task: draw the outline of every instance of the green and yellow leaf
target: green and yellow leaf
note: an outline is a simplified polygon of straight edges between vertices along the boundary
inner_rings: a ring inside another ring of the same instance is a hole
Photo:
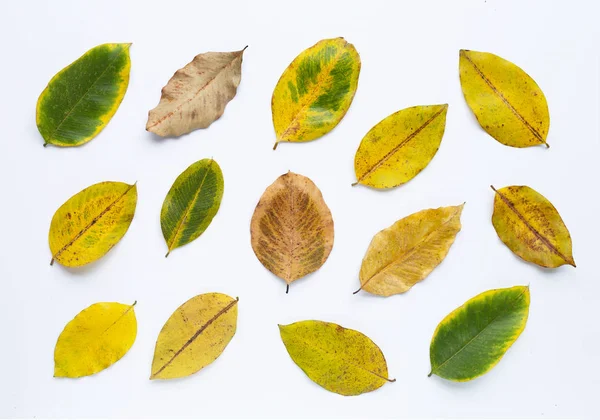
[[[161,330],[156,343],[150,379],[170,379],[188,376],[198,371],[213,362],[219,357],[233,337],[236,331],[237,319],[237,308],[238,298],[234,299],[227,295],[219,293],[209,293],[196,296],[186,302],[177,309],[166,322]]]
[[[137,323],[133,306],[112,302],[95,303],[83,310],[72,320],[67,324],[57,340],[54,357],[55,363],[54,376],[74,378],[92,375],[105,369],[121,359],[129,350],[135,341],[137,333]]]
[[[336,324],[327,322],[310,320],[298,322],[288,325],[278,325],[282,340],[291,358],[304,372],[310,379],[322,387],[332,392],[346,396],[353,396],[376,390],[388,382],[394,382],[396,379],[389,379],[386,360],[380,348],[369,338],[360,332],[342,327]]]
[[[251,245],[257,257],[264,267],[286,282],[288,286],[293,282],[319,269],[326,261],[332,249],[334,240],[334,227],[331,213],[319,189],[308,177],[289,172],[280,177],[265,190],[256,208],[251,221]]]
[[[90,141],[107,125],[117,110],[128,88],[130,69],[129,44],[102,44],[88,51],[78,59],[55,75],[38,99],[36,120],[39,131],[47,144],[65,147],[78,146]]]
[[[137,200],[137,190],[135,185],[130,185],[120,182],[102,182],[91,186],[79,192],[64,203],[55,213],[51,222],[49,234],[49,244],[52,255],[51,265],[55,260],[64,266],[73,267],[81,266],[93,262],[107,253],[126,233],[134,216]]]
[[[543,144],[548,146],[546,140],[550,123],[548,107],[545,96],[535,81],[518,66],[494,54],[460,49],[459,70],[462,89],[466,102],[473,112],[482,128],[495,139],[504,145],[521,148]]]
[[[387,296],[406,292],[416,284],[424,279],[443,261],[461,228],[460,219],[464,204],[462,205],[423,210],[401,219],[388,228],[381,231],[374,236],[364,257],[360,272],[361,289],[376,295]]]
[[[570,234],[560,215],[552,203],[536,191],[527,186],[510,186],[497,190],[492,186],[495,192],[494,208],[492,222],[495,229],[502,242],[517,255],[523,259],[543,267],[554,268],[567,264],[575,266],[572,251],[572,244]]]
[[[524,330],[528,317],[530,301],[530,295],[528,286],[517,286],[511,288],[490,290],[474,297],[445,317],[435,330],[430,347],[431,373],[449,380],[461,382],[472,380],[486,373],[496,365]]]
[[[274,149],[281,142],[305,142],[317,139],[331,131],[342,119],[350,106],[357,88],[361,64],[359,55],[353,45],[340,38],[322,40],[296,57],[284,72],[278,82],[273,93],[272,102],[273,122],[277,138]]]
[[[161,212],[161,228],[168,247],[167,257],[171,251],[196,239],[206,230],[219,209],[224,189],[224,181],[220,166],[212,159],[203,159],[189,166],[175,181],[164,200]]]
[[[445,129],[446,116],[448,105],[417,106],[404,109],[390,115],[381,121],[370,130],[363,139],[355,155],[355,173],[358,181],[353,185],[362,184],[377,188],[391,188],[405,183],[412,179],[426,167],[435,155],[440,146]]]

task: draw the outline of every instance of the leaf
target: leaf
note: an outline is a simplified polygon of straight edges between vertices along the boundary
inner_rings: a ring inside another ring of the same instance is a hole
[[[334,235],[333,219],[319,189],[309,178],[288,171],[265,190],[254,212],[251,223],[251,239],[252,247],[257,257],[264,267],[285,281],[289,287],[292,282],[317,270],[325,263],[333,247]]]
[[[168,247],[167,257],[171,251],[194,240],[202,234],[210,224],[219,209],[224,189],[224,182],[221,167],[212,159],[202,159],[189,166],[175,181],[164,200],[161,212],[161,228]]]
[[[291,358],[306,374],[313,381],[322,387],[332,392],[347,396],[351,396],[373,391],[381,387],[387,382],[394,382],[396,379],[388,379],[388,372],[386,360],[379,347],[369,338],[360,332],[342,327],[336,324],[322,321],[309,320],[298,322],[288,325],[278,325],[282,340]]]
[[[273,122],[277,138],[274,148],[281,142],[304,142],[317,139],[331,131],[343,118],[351,104],[357,87],[361,64],[359,55],[353,45],[340,38],[322,40],[304,51],[294,59],[281,76],[273,92],[272,103]]]
[[[45,141],[44,147],[48,144],[65,147],[79,146],[93,139],[109,122],[117,110],[128,88],[130,69],[129,44],[102,44],[88,51],[78,59],[55,75],[41,94],[37,102],[36,121],[38,129]]]
[[[471,380],[484,374],[493,368],[517,339],[525,328],[529,311],[530,295],[528,286],[517,286],[510,288],[490,290],[474,297],[445,317],[436,328],[430,345],[431,373],[449,380],[462,382]]]
[[[51,222],[49,234],[49,244],[52,255],[51,266],[55,260],[64,266],[73,267],[81,266],[97,260],[104,255],[125,235],[134,216],[137,200],[137,190],[136,185],[130,185],[120,182],[102,182],[84,189],[65,202],[55,213]]]
[[[527,186],[511,186],[496,190],[492,185],[492,189],[496,192],[492,222],[497,234],[507,247],[524,260],[534,263],[543,267],[554,268],[567,264],[576,267],[572,253],[572,244],[569,232],[558,212],[551,202],[534,190]]]
[[[114,302],[103,302],[93,304],[79,313],[76,317],[67,324],[57,340],[54,356],[55,363],[54,376],[74,378],[92,375],[105,369],[121,359],[129,350],[135,341],[137,333],[137,321],[134,311],[135,301],[132,306]]]
[[[377,188],[391,188],[405,183],[412,179],[426,167],[435,155],[440,145],[445,129],[446,116],[448,105],[417,106],[401,110],[387,117],[372,128],[363,139],[355,155],[355,170],[357,181],[354,185],[362,184]]]
[[[179,136],[201,128],[206,128],[223,115],[226,106],[234,97],[241,80],[241,68],[244,49],[233,52],[209,52],[197,55],[190,63],[177,71],[162,90],[161,98],[159,104],[149,112],[146,130],[161,136]]]
[[[166,322],[160,332],[156,343],[150,379],[170,379],[188,376],[210,364],[219,357],[233,337],[236,331],[237,321],[237,308],[238,298],[234,299],[227,295],[219,293],[208,293],[193,297],[178,308]]]
[[[484,130],[502,144],[513,147],[527,147],[543,144],[549,147],[546,141],[550,123],[548,107],[544,94],[534,80],[518,66],[494,54],[467,50],[460,50],[459,68],[462,90],[466,101]]]
[[[460,219],[464,204],[457,206],[452,206],[423,210],[399,220],[389,227],[381,231],[374,236],[364,257],[360,272],[361,287],[356,293],[361,290],[381,296],[388,296],[405,292],[424,279],[443,261],[461,228]]]

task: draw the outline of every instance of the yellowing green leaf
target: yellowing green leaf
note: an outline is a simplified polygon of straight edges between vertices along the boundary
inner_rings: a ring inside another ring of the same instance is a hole
[[[125,235],[134,216],[137,200],[137,190],[135,185],[130,185],[120,182],[102,182],[91,186],[79,192],[64,203],[55,213],[51,222],[49,234],[49,244],[52,255],[51,265],[55,260],[65,266],[73,267],[85,265],[98,259],[104,255]]]
[[[435,155],[440,145],[445,129],[446,114],[448,105],[417,106],[401,110],[387,117],[372,128],[363,139],[355,155],[355,170],[357,181],[354,185],[362,184],[377,188],[391,188],[405,183],[412,179],[426,167]]]
[[[234,299],[227,295],[219,293],[209,293],[196,296],[183,304],[172,314],[161,330],[156,343],[150,379],[169,379],[183,377],[193,374],[211,363],[219,357],[235,334],[237,322],[237,306],[238,298]]]
[[[81,145],[91,140],[108,124],[118,108],[124,96],[128,86],[130,70],[129,44],[102,44],[88,51],[77,60],[62,70],[53,77],[38,99],[36,120],[39,131],[47,144],[66,147]]]
[[[381,231],[374,236],[362,262],[360,273],[361,290],[378,295],[385,296],[406,292],[415,284],[426,278],[442,261],[446,256],[457,235],[461,228],[460,218],[464,204],[462,205],[423,210],[401,219],[388,228]]]
[[[544,94],[534,80],[518,66],[494,54],[461,49],[459,63],[460,80],[465,99],[483,129],[498,141],[503,144],[514,147],[527,147],[543,144],[548,146],[546,141],[550,122],[548,107]]]
[[[511,186],[497,190],[492,186],[496,193],[492,221],[494,227],[501,240],[516,254],[523,259],[544,267],[554,268],[567,264],[575,266],[572,251],[572,244],[569,232],[558,212],[549,200],[528,186]]]
[[[161,212],[161,228],[168,247],[167,257],[171,251],[194,240],[202,234],[209,225],[219,209],[224,189],[224,181],[220,166],[212,159],[203,159],[189,166],[175,181],[164,200]]]
[[[445,317],[437,327],[432,339],[430,348],[431,370],[430,376],[434,374],[446,379],[462,382],[471,380],[484,374],[496,365],[524,330],[528,318],[530,299],[529,287],[517,286],[511,288],[490,290],[474,297]]]
[[[360,332],[342,327],[336,324],[327,322],[310,320],[298,322],[288,325],[279,325],[282,340],[291,358],[306,374],[313,381],[324,388],[335,393],[347,396],[357,395],[376,390],[388,382],[394,382],[396,379],[388,379],[387,363],[383,354],[377,345],[369,338]]]
[[[241,80],[241,67],[244,50],[232,52],[209,52],[197,55],[193,60],[184,67],[176,72],[163,89],[159,104],[153,109],[149,113],[146,129],[161,136],[179,136],[201,128],[205,128],[221,117],[228,102],[232,100],[235,95]]]
[[[251,239],[252,247],[259,261],[271,272],[285,281],[289,287],[292,282],[317,270],[325,263],[333,247],[334,235],[333,219],[318,187],[308,178],[298,174],[288,172],[277,179],[263,194],[254,212],[251,223]]]
[[[57,340],[54,356],[55,363],[54,376],[74,378],[91,375],[100,372],[115,363],[127,353],[135,341],[137,333],[137,323],[133,306],[112,302],[95,303],[83,310],[72,320],[67,324]]]
[[[357,87],[361,64],[359,55],[353,45],[340,38],[322,40],[297,56],[284,72],[278,82],[273,93],[272,102],[273,122],[277,138],[274,149],[279,142],[304,142],[317,139],[331,131],[343,118],[351,104]]]

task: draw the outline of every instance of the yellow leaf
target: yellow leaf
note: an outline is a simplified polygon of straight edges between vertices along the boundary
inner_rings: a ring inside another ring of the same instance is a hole
[[[95,374],[107,368],[123,357],[129,350],[135,341],[137,333],[137,323],[134,311],[134,305],[126,305],[109,301],[108,303],[96,303],[83,310],[72,320],[67,324],[57,340],[54,357],[55,361],[54,376],[75,378]]]
[[[273,122],[277,138],[274,150],[279,142],[304,142],[317,139],[331,131],[343,118],[351,104],[357,87],[361,64],[359,55],[353,45],[340,38],[322,40],[298,55],[283,73],[274,90],[272,100],[272,110]]]
[[[354,185],[362,184],[377,188],[391,188],[405,183],[412,179],[427,166],[438,150],[444,133],[447,109],[448,104],[428,106],[417,106],[401,110],[387,117],[372,128],[363,139],[355,155],[355,170],[357,181]]]
[[[442,261],[446,256],[457,235],[461,228],[460,218],[464,204],[462,205],[423,210],[403,218],[374,236],[362,262],[360,273],[361,290],[378,295],[385,296],[406,292],[415,284],[426,278]]]
[[[358,331],[344,328],[337,324],[320,321],[310,320],[298,322],[288,325],[279,325],[281,338],[291,358],[306,374],[313,381],[324,388],[332,392],[347,396],[351,396],[373,391],[381,387],[387,382],[394,382],[396,379],[389,379],[387,365],[385,358],[379,347],[368,337]]]
[[[317,270],[325,263],[333,247],[334,235],[333,219],[318,187],[308,178],[298,174],[288,172],[277,179],[263,194],[254,212],[251,223],[251,239],[252,247],[259,261],[271,272],[285,281],[289,286],[292,282]]]
[[[572,244],[569,232],[558,212],[549,200],[528,186],[510,186],[497,190],[492,186],[496,193],[492,221],[494,227],[501,240],[516,254],[525,260],[544,267],[554,268],[567,264],[575,266],[572,251]]]
[[[544,94],[534,80],[518,66],[494,54],[461,49],[459,63],[460,80],[465,99],[483,129],[498,141],[503,144],[514,147],[527,147],[543,144],[548,145],[546,141],[550,122],[548,107]]]
[[[193,374],[211,363],[219,357],[235,334],[237,322],[237,306],[238,298],[234,299],[227,295],[219,293],[208,293],[196,296],[183,304],[172,314],[163,327],[157,339],[153,361],[150,379],[169,379],[183,377]]]
[[[103,182],[91,186],[78,193],[65,202],[55,213],[52,219],[49,234],[49,244],[52,255],[51,265],[56,261],[65,266],[73,267],[85,265],[98,259],[104,255],[125,235],[134,216],[137,200],[137,190],[135,185],[130,185],[120,182]]]

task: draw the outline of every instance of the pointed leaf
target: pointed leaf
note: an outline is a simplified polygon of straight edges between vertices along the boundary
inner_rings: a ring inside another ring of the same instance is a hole
[[[224,181],[220,166],[212,159],[203,159],[189,166],[175,181],[164,200],[161,212],[161,228],[168,247],[168,254],[174,249],[193,241],[203,233],[209,225],[219,209],[224,189]]]
[[[548,146],[546,142],[550,121],[548,107],[544,94],[534,80],[518,66],[494,54],[467,50],[461,50],[459,64],[460,79],[463,93],[467,103],[475,115],[482,128],[498,141],[503,144],[514,147],[527,147],[543,144]]]
[[[149,112],[146,130],[164,137],[169,136],[179,136],[201,128],[206,128],[223,115],[226,105],[234,98],[241,80],[241,67],[244,50],[232,52],[209,52],[197,55],[193,60],[184,67],[176,72],[163,89],[159,104]]]
[[[288,284],[317,270],[325,263],[333,247],[334,235],[333,219],[319,189],[309,178],[288,171],[277,179],[263,194],[254,212],[251,223],[251,240],[253,249],[260,262],[270,271]]]
[[[219,357],[235,334],[237,323],[237,306],[238,298],[234,299],[227,295],[219,293],[208,293],[196,296],[186,302],[177,309],[167,321],[161,330],[156,343],[150,379],[170,379],[188,376],[198,371],[211,363]]]
[[[291,358],[306,374],[309,378],[322,387],[332,392],[347,396],[351,396],[373,391],[381,387],[387,382],[394,382],[396,379],[388,379],[388,371],[385,357],[377,345],[369,338],[360,332],[342,327],[333,323],[312,320],[298,322],[288,325],[279,325],[282,340]]]
[[[529,311],[530,295],[528,286],[517,286],[511,288],[490,290],[474,297],[445,317],[437,327],[432,339],[430,349],[430,356],[432,369],[430,375],[435,374],[443,378],[461,382],[471,380],[484,374],[493,368],[517,339],[525,328]]]
[[[361,289],[377,295],[386,296],[406,292],[415,284],[423,280],[443,261],[461,228],[460,218],[464,204],[462,205],[423,210],[401,219],[388,228],[381,231],[374,236],[364,257],[360,272]]]
[[[81,191],[69,199],[55,212],[50,226],[49,237],[49,243],[52,254],[51,264],[56,261],[65,266],[73,267],[85,265],[98,259],[104,255],[125,235],[134,216],[137,200],[137,190],[136,185],[130,185],[120,182],[102,182],[91,186]]]
[[[273,122],[277,138],[275,149],[279,142],[304,142],[317,139],[331,131],[343,118],[351,104],[357,87],[361,64],[359,55],[353,45],[340,38],[322,40],[297,56],[280,77],[273,93],[272,102]]]
[[[508,248],[523,259],[544,267],[554,268],[567,264],[575,266],[572,251],[572,244],[569,232],[556,208],[543,196],[528,186],[511,186],[497,190],[492,186],[496,193],[492,221],[494,227],[498,235]]]
[[[356,184],[362,184],[377,188],[392,188],[410,181],[427,166],[438,150],[444,133],[448,104],[443,105],[417,106],[401,110],[387,117],[372,128],[363,139],[355,155],[355,171],[357,179]]]
[[[96,136],[109,122],[117,110],[128,88],[130,69],[129,44],[102,44],[88,51],[77,60],[55,75],[38,99],[36,120],[39,131],[47,144],[66,147],[82,145]]]
[[[115,363],[127,353],[135,341],[137,333],[137,323],[133,307],[136,304],[128,305],[112,302],[95,303],[83,310],[72,320],[67,324],[57,340],[54,357],[55,363],[54,376],[74,378],[91,375],[100,372]]]

